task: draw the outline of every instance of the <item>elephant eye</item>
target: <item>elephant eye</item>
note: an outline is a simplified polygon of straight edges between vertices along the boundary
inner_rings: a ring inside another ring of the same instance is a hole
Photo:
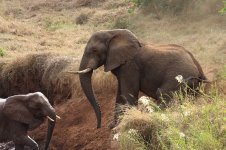
[[[97,49],[93,49],[93,52],[96,53],[99,51]]]

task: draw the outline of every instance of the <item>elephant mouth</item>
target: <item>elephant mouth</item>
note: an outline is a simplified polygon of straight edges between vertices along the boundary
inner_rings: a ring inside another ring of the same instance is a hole
[[[44,115],[46,114],[40,113],[38,113],[34,115],[34,118],[40,120],[44,121],[46,118],[51,121],[54,122],[54,119],[49,116]],[[61,116],[60,118],[57,114],[56,117],[57,119],[61,119]]]
[[[35,114],[35,117],[39,118],[40,117],[44,117],[45,115],[41,112],[39,112]]]
[[[41,113],[36,113],[34,116],[35,119],[42,120],[44,121],[46,117],[46,115],[44,115],[44,114],[40,112]]]

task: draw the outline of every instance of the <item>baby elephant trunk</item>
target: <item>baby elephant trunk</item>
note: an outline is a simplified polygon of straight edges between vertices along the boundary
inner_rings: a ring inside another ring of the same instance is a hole
[[[53,108],[49,110],[47,114],[48,122],[48,129],[46,141],[45,148],[45,150],[47,150],[52,137],[53,131],[55,126],[56,118],[55,110]]]

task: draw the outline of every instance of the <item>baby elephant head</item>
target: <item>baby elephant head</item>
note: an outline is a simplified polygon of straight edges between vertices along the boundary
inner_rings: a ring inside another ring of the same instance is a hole
[[[97,128],[99,128],[101,124],[101,114],[99,106],[94,96],[92,87],[91,82],[92,71],[103,65],[104,65],[105,71],[110,71],[117,68],[124,64],[125,64],[125,62],[130,60],[134,58],[134,57],[139,51],[141,46],[138,40],[133,33],[128,30],[116,29],[118,30],[113,30],[101,31],[94,33],[89,40],[86,46],[80,65],[80,71],[76,72],[80,74],[80,80],[82,88],[89,101],[93,107],[95,111],[97,118],[98,123]]]
[[[46,145],[46,149],[47,149],[52,136],[53,130],[55,125],[56,117],[55,111],[53,107],[50,104],[48,100],[42,93],[38,92],[34,93],[32,93],[25,95],[18,95],[12,96],[6,99],[5,105],[3,109],[3,113],[8,119],[17,121],[26,124],[30,128],[35,128],[39,126],[44,120],[47,117],[49,120],[48,125],[48,129]]]

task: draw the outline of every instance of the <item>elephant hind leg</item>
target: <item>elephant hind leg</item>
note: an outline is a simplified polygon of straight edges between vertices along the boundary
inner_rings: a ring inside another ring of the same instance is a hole
[[[173,97],[173,91],[170,91],[162,88],[158,88],[156,93],[157,97],[157,103],[161,109],[163,109],[167,107],[170,101]]]
[[[161,109],[162,108],[166,108],[171,100],[173,99],[174,93],[175,92],[180,88],[178,85],[178,84],[176,80],[174,81],[175,80],[171,80],[166,82],[162,85],[160,85],[162,86],[158,88],[156,94],[157,98],[157,102]]]

